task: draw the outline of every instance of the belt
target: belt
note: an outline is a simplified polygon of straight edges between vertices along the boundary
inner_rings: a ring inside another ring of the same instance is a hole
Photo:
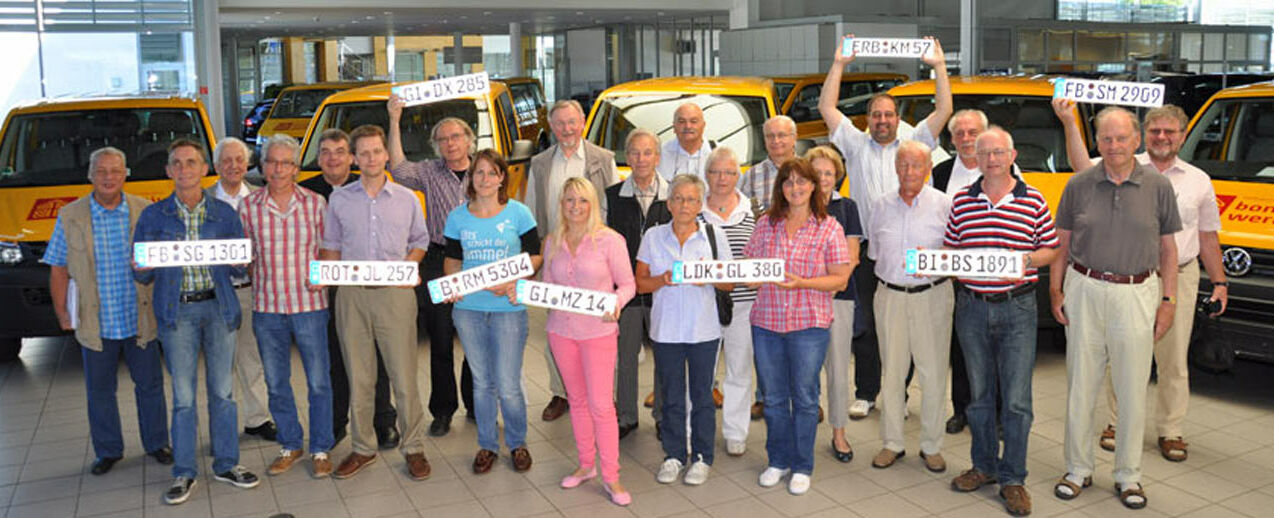
[[[213,289],[203,291],[180,293],[180,302],[185,303],[191,303],[204,301],[214,299],[216,295]]]
[[[246,288],[252,286],[252,282],[253,281],[249,280],[241,283],[236,283],[232,286],[236,289]]]
[[[1143,282],[1150,277],[1152,272],[1148,270],[1144,272],[1132,275],[1126,275],[1097,271],[1089,268],[1078,263],[1072,263],[1072,267],[1075,271],[1092,278],[1108,282],[1120,284],[1138,284]]]
[[[976,299],[991,303],[1000,303],[1008,301],[1012,299],[1028,295],[1033,295],[1037,283],[1032,282],[1024,284],[1006,292],[990,293],[982,293],[966,288],[965,289]]]
[[[1192,258],[1178,265],[1179,270],[1183,270],[1191,265],[1196,262],[1197,258]]]
[[[905,286],[897,285],[881,280],[880,283],[890,289],[906,293],[918,293],[923,292],[948,281],[950,277],[943,277],[942,279],[928,284],[913,286]]]

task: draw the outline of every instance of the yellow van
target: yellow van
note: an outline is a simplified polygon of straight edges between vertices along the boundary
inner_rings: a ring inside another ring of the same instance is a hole
[[[337,92],[375,84],[377,82],[326,82],[320,83],[296,85],[284,88],[279,94],[265,119],[261,124],[258,134],[258,145],[262,145],[271,136],[282,133],[298,139],[303,138],[313,116],[324,99]]]
[[[200,101],[191,98],[145,96],[37,101],[11,109],[0,132],[0,298],[7,306],[0,314],[0,361],[16,358],[23,337],[54,336],[62,334],[53,311],[48,285],[49,269],[40,262],[62,206],[92,191],[87,175],[92,151],[110,145],[125,152],[130,173],[125,192],[157,200],[170,195],[173,183],[166,177],[167,145],[177,138],[190,138],[212,150],[216,140],[205,109]],[[204,182],[210,186],[216,179],[210,175]]]
[[[762,124],[776,113],[774,82],[768,78],[750,77],[706,77],[690,76],[647,79],[620,84],[603,91],[597,99],[588,118],[584,135],[590,142],[613,151],[622,177],[627,177],[629,169],[626,165],[624,151],[625,140],[631,129],[642,128],[654,132],[663,143],[676,138],[672,124],[675,109],[685,102],[694,102],[703,108],[706,123],[704,140],[731,147],[737,153],[744,168],[766,159]]]
[[[445,117],[457,117],[467,122],[477,135],[477,149],[491,148],[507,156],[510,166],[509,197],[522,199],[525,185],[526,167],[534,147],[533,142],[519,138],[518,121],[509,88],[500,81],[491,81],[490,93],[479,96],[465,97],[405,108],[400,126],[405,154],[408,160],[417,161],[436,157],[430,138],[434,124]],[[324,130],[338,128],[348,132],[362,124],[374,124],[387,129],[388,119],[386,105],[392,86],[412,84],[405,82],[392,85],[384,83],[343,91],[332,95],[323,101],[304,136],[301,151],[301,171],[299,179],[311,177],[321,172],[318,162],[319,145],[317,139]]]
[[[547,103],[541,82],[538,78],[524,76],[498,79],[510,89],[519,123],[520,138],[534,142],[537,150],[546,149],[551,143],[551,133],[547,113]]]
[[[775,98],[780,107],[779,112],[792,118],[797,124],[798,139],[814,139],[820,143],[828,140],[828,132],[818,110],[818,103],[826,73],[771,77],[775,86]],[[866,104],[871,96],[907,82],[908,76],[896,73],[844,73],[842,77],[838,107],[860,130],[867,127]]]
[[[1237,357],[1274,363],[1274,82],[1265,82],[1220,90],[1202,107],[1191,122],[1180,156],[1204,170],[1212,177],[1222,221],[1222,229],[1219,235],[1224,265],[1230,285],[1228,309],[1219,320],[1226,341],[1233,343]],[[1200,282],[1200,295],[1210,294],[1211,286],[1206,278]]]

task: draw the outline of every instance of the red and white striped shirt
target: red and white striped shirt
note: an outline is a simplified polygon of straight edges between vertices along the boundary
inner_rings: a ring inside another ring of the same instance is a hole
[[[309,291],[309,261],[317,259],[322,239],[326,202],[319,194],[297,185],[287,207],[281,209],[269,195],[268,189],[260,189],[246,197],[240,205],[239,212],[246,237],[252,241],[254,257],[250,270],[253,278],[253,310],[257,312],[291,314],[323,310],[327,308],[327,296],[323,290]]]
[[[1030,252],[1042,248],[1055,248],[1059,246],[1052,216],[1045,199],[1039,191],[1019,179],[1013,190],[996,204],[992,203],[983,190],[979,180],[960,190],[954,197],[944,236],[944,245],[953,248],[997,249]],[[1022,285],[1038,281],[1038,270],[1033,267],[1027,269],[1023,278],[1019,280],[976,278],[961,278],[961,283],[972,291],[987,294],[1007,292]]]

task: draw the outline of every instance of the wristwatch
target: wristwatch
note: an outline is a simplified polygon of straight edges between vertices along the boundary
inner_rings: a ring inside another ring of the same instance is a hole
[[[1171,304],[1175,305],[1177,301],[1175,296],[1163,296],[1161,301]]]
[[[1211,285],[1215,287],[1220,286],[1228,287],[1229,284],[1228,281],[1222,281],[1218,282],[1213,282]]]

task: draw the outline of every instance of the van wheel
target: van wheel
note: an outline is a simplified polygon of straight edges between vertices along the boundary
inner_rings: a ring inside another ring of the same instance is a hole
[[[0,338],[0,362],[7,361],[12,361],[18,358],[21,347],[22,338],[18,337],[6,337],[4,338]]]

